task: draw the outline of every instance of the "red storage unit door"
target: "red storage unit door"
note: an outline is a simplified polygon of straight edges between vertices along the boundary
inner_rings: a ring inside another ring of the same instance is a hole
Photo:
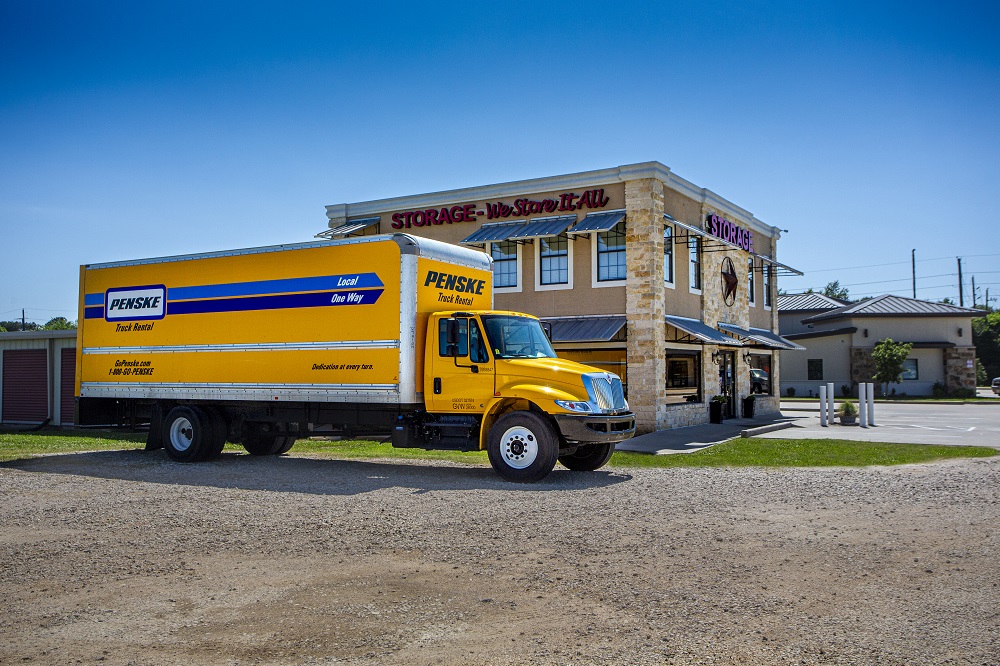
[[[32,349],[28,350],[3,350],[2,405],[2,416],[4,421],[42,422],[48,417],[47,376],[47,352],[43,349]]]
[[[74,423],[74,403],[76,348],[61,348],[61,376],[60,399],[60,415],[61,425],[69,425]]]

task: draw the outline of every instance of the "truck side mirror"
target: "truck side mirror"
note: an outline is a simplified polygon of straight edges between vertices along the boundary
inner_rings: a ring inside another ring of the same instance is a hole
[[[459,321],[453,317],[446,320],[446,341],[449,347],[448,354],[450,356],[458,356],[458,351],[457,346],[460,340],[460,336]],[[455,346],[454,353],[451,353],[451,346]]]
[[[540,322],[542,327],[543,331],[550,342],[551,342],[552,338],[552,326],[551,322]]]
[[[449,341],[446,347],[446,356],[456,358],[459,356],[459,348],[458,344]]]

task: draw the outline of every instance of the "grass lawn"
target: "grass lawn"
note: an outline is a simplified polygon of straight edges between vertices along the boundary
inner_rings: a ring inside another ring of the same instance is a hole
[[[625,452],[614,453],[610,467],[804,467],[894,465],[958,458],[997,456],[1000,451],[985,447],[879,443],[831,439],[790,439],[738,438],[689,454],[653,455]],[[143,449],[145,438],[143,434],[112,431],[66,431],[51,430],[34,433],[0,431],[0,462],[37,455],[102,450]],[[425,451],[420,449],[394,449],[390,444],[360,440],[338,441],[314,440],[297,440],[293,453],[338,459],[369,459],[380,458],[442,460],[481,465],[489,465],[486,452]],[[226,444],[226,451],[244,452],[240,445]]]

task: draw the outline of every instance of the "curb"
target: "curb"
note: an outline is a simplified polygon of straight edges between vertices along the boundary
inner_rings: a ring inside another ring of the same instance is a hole
[[[780,423],[775,423],[747,429],[741,431],[741,437],[746,438],[787,428],[792,427],[793,423],[791,422],[784,422]]]

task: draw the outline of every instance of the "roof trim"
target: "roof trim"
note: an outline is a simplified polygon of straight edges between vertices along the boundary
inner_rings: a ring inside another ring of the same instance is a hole
[[[853,334],[857,332],[858,327],[845,327],[836,329],[818,331],[814,331],[792,334],[786,334],[783,337],[789,340],[797,340],[842,335]]]
[[[765,224],[748,211],[705,188],[699,188],[676,174],[668,167],[657,161],[651,161],[597,170],[448,190],[424,194],[387,198],[363,202],[334,204],[325,206],[330,225],[339,225],[350,218],[381,214],[394,211],[455,204],[484,199],[499,199],[513,197],[528,193],[547,192],[614,184],[643,179],[655,179],[661,181],[666,187],[700,203],[710,205],[722,212],[746,220],[750,227],[770,238],[780,238],[781,229]]]

